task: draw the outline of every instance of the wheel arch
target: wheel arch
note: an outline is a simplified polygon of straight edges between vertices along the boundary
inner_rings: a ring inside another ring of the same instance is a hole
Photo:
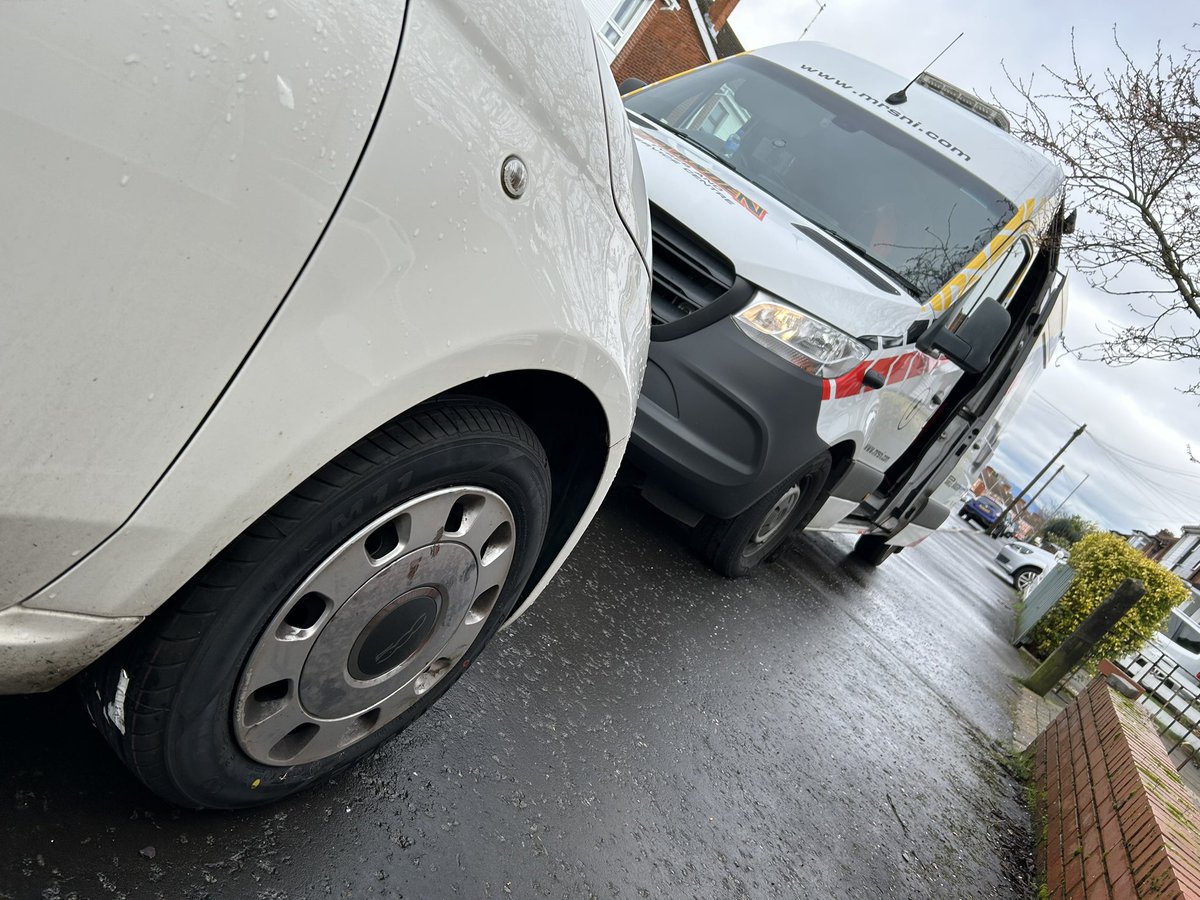
[[[846,474],[854,460],[857,446],[853,440],[846,439],[836,443],[830,446],[829,451],[831,458],[831,467],[829,479],[830,484],[836,484]]]
[[[509,407],[532,429],[545,450],[550,465],[552,491],[550,516],[545,539],[529,581],[530,586],[537,584],[563,548],[600,484],[608,457],[610,442],[608,420],[600,401],[584,384],[564,374],[543,370],[516,370],[473,380],[437,395],[426,402],[433,402],[452,396],[468,396],[492,400]]]
[[[568,375],[546,370],[512,370],[468,381],[442,391],[401,410],[349,444],[348,449],[387,424],[420,408],[452,398],[490,400],[511,408],[535,434],[546,453],[551,475],[551,509],[546,534],[527,584],[537,585],[570,537],[601,482],[609,453],[608,418],[600,401],[586,385]],[[243,529],[205,560],[199,569],[187,576],[147,618],[163,607],[225,549],[245,533]],[[133,640],[141,630],[139,621],[112,645],[81,665],[87,667],[125,641]],[[518,602],[509,617],[517,615],[524,605]]]
[[[1045,570],[1033,565],[1025,565],[1014,570],[1011,577],[1014,586],[1018,586],[1018,582],[1024,573],[1031,573],[1036,577],[1042,575]]]

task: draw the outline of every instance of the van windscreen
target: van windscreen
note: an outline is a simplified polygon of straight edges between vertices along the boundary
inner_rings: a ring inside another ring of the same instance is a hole
[[[831,233],[908,285],[916,297],[927,298],[937,291],[973,257],[1016,213],[1013,204],[897,119],[882,117],[850,99],[786,68],[749,54],[729,59],[639,91],[625,100],[628,108],[675,131],[818,226]]]

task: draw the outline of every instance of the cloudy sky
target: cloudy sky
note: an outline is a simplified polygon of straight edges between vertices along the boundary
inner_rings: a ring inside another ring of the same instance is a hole
[[[1085,474],[1091,476],[1066,507],[1113,528],[1154,530],[1200,523],[1200,467],[1187,459],[1188,442],[1200,457],[1200,398],[1183,396],[1172,388],[1200,380],[1200,365],[1146,362],[1115,369],[1065,356],[1043,375],[1033,395],[1010,425],[992,464],[1021,483],[1033,476],[1081,422],[1089,427],[1060,460],[1067,467],[1037,502],[1052,509]],[[1136,59],[1146,59],[1159,38],[1169,51],[1184,43],[1200,44],[1200,8],[1190,0],[1145,3],[1013,0],[1005,4],[933,0],[826,0],[826,5],[805,37],[830,43],[912,77],[961,31],[965,34],[931,71],[986,98],[992,90],[1006,98],[1008,86],[1000,65],[1003,60],[1013,74],[1030,74],[1043,63],[1063,68],[1069,65],[1072,25],[1080,59],[1090,71],[1116,64],[1111,31],[1115,23],[1123,43]],[[748,49],[798,37],[820,8],[815,0],[741,0],[730,22]],[[1077,276],[1071,283],[1067,345],[1087,344],[1109,320],[1130,320],[1126,301],[1092,290]]]

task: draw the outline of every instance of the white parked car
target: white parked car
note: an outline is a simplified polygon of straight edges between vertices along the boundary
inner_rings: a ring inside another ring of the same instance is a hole
[[[1062,552],[1054,553],[1025,542],[1016,541],[1007,543],[996,557],[996,562],[1011,578],[1015,587],[1023,591],[1033,584],[1043,573],[1060,561],[1065,561],[1068,555]]]
[[[648,346],[648,209],[629,126],[579,3],[423,0],[386,4],[245,4],[208,5],[6,4],[0,10],[0,193],[4,198],[0,291],[0,693],[45,691],[81,672],[89,713],[117,753],[152,790],[184,806],[243,807],[282,797],[340,769],[413,721],[445,692],[491,638],[534,600],[581,534],[612,480],[629,436]]]

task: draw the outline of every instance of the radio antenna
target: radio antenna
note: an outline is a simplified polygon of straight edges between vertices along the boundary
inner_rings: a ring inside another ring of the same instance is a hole
[[[898,105],[907,102],[907,91],[925,71],[935,63],[964,35],[961,31],[934,59],[906,84],[904,88],[890,95],[886,98],[886,102],[891,105]]]
[[[820,0],[816,0],[818,10],[800,34],[797,40],[803,40],[805,36],[811,28],[821,13],[825,11],[827,5]]]

